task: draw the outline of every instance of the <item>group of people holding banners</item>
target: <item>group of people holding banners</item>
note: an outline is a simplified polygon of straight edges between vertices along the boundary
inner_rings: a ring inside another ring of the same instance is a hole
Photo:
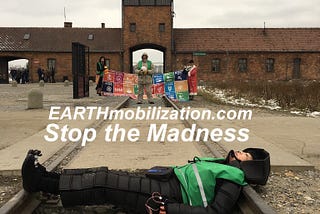
[[[137,104],[142,104],[146,97],[149,104],[154,104],[153,100],[153,96],[162,95],[166,94],[171,99],[179,101],[188,101],[193,99],[194,95],[197,95],[197,68],[194,64],[194,60],[190,60],[187,65],[184,66],[183,70],[172,72],[161,74],[163,73],[155,73],[153,63],[148,58],[147,53],[143,53],[141,59],[135,67],[134,74],[115,71],[110,69],[106,65],[106,60],[102,56],[97,64],[97,76],[96,80],[97,84],[96,91],[97,89],[97,94],[105,96],[111,95],[114,96],[129,96],[137,100]]]

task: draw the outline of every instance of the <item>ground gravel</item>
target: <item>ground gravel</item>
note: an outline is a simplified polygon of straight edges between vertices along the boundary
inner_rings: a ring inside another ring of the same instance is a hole
[[[254,188],[267,203],[271,206],[279,213],[320,213],[320,173],[319,168],[311,171],[306,171],[296,172],[284,170],[284,171],[271,172],[268,182],[266,186],[256,186]],[[11,88],[8,86],[3,90],[1,91],[0,96],[2,103],[0,107],[1,111],[10,111],[25,110],[25,91],[30,87],[21,86],[19,91]],[[0,176],[0,207],[19,190],[21,189],[21,177],[8,177]],[[234,106],[226,105],[208,100],[202,96],[196,96],[194,101],[176,103],[181,107],[198,107],[209,108],[213,110],[218,110],[222,109],[226,110],[239,108]],[[93,209],[85,208],[87,212],[85,213],[123,213],[122,211],[110,205],[103,207],[97,207]],[[282,115],[287,116],[289,112],[273,111],[257,108],[253,108],[254,113],[256,114],[268,116],[269,115]],[[51,90],[46,91],[50,97],[45,103],[45,107],[48,107],[54,103],[50,101],[55,99],[54,95],[57,91]],[[76,213],[80,210],[84,211],[83,208],[66,210],[60,206],[60,210],[55,208],[55,213]],[[52,213],[51,205],[39,208],[38,213]],[[63,96],[65,96],[65,100],[60,100],[60,102],[65,103],[64,101],[70,98],[70,94],[60,91]],[[95,102],[99,103],[99,97],[95,97]],[[70,89],[65,88],[62,90],[70,91]],[[53,86],[47,86],[49,87],[53,89]],[[67,105],[73,104],[75,103],[68,103]]]
[[[255,186],[254,188],[265,201],[278,213],[284,214],[311,213],[320,213],[320,172],[319,168],[311,171],[304,171],[296,172],[284,170],[284,171],[271,172],[267,185],[263,186]],[[194,100],[189,102],[180,102],[176,104],[180,107],[208,108],[213,111],[217,111],[222,109],[226,110],[235,109],[240,109],[241,107],[231,105],[227,105],[209,100],[202,96],[196,96]],[[261,108],[252,108],[254,115],[264,116],[268,117],[273,115],[281,116],[294,116],[288,112],[280,111],[274,111]],[[316,159],[320,159],[320,157],[316,157]],[[250,107],[245,109],[251,109]]]

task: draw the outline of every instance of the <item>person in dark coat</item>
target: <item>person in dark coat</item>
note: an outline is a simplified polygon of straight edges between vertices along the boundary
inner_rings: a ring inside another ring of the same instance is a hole
[[[194,214],[227,214],[232,213],[233,208],[239,197],[242,187],[246,182],[256,184],[266,184],[270,171],[270,160],[269,153],[263,149],[255,148],[249,148],[242,151],[235,151],[231,150],[225,159],[201,158],[196,157],[186,165],[181,167],[154,167],[149,170],[145,176],[138,176],[116,172],[109,170],[105,167],[82,169],[71,169],[65,170],[61,173],[49,172],[36,159],[43,154],[38,150],[29,150],[22,166],[22,170],[23,188],[29,192],[36,192],[41,191],[54,194],[59,194],[64,207],[79,205],[96,205],[110,203],[125,208],[129,213]],[[193,205],[198,201],[201,205]]]
[[[40,66],[37,71],[38,76],[38,80],[41,81],[42,79],[43,72]]]
[[[106,60],[104,56],[103,57],[102,55],[97,63],[97,67],[96,74],[98,76],[98,80],[97,84],[96,89],[98,95],[101,96],[102,86],[103,82],[104,70],[107,69]]]
[[[17,74],[17,70],[13,69],[10,71],[10,74],[13,81],[16,81]]]

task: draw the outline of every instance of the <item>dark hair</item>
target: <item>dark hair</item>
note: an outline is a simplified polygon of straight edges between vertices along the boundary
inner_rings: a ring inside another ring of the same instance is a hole
[[[99,59],[99,62],[103,61],[101,60],[104,59],[104,65],[106,65],[106,58],[103,56],[102,55]]]
[[[192,60],[190,60],[189,63],[194,63],[194,61]]]
[[[251,154],[253,158],[253,160],[240,162],[240,168],[244,171],[246,180],[248,183],[253,184],[265,185],[268,179],[270,172],[270,155],[266,150],[259,148],[248,148],[243,150],[243,152],[246,152]]]

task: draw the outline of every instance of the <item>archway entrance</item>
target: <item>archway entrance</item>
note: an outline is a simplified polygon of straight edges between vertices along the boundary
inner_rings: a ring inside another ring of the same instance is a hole
[[[167,48],[158,45],[152,44],[141,44],[143,45],[138,45],[131,48],[130,49],[130,72],[133,73],[134,71],[134,67],[141,59],[141,57],[143,53],[147,53],[149,57],[149,60],[151,60],[155,66],[155,72],[158,73],[163,73],[165,67],[166,49]]]
[[[23,84],[28,83],[30,79],[29,74],[29,60],[25,59],[13,59],[15,60],[8,61],[8,68],[9,82],[13,80],[17,81],[17,83],[21,83]]]
[[[25,74],[28,73],[29,69],[29,63],[28,59],[22,58],[24,57],[10,56],[2,56],[4,57],[0,57],[0,84],[8,84],[12,79],[12,74],[15,78],[19,77],[18,78],[20,77],[21,84],[23,80],[25,83],[28,79],[28,75]],[[24,79],[22,78],[22,74],[24,75]]]

